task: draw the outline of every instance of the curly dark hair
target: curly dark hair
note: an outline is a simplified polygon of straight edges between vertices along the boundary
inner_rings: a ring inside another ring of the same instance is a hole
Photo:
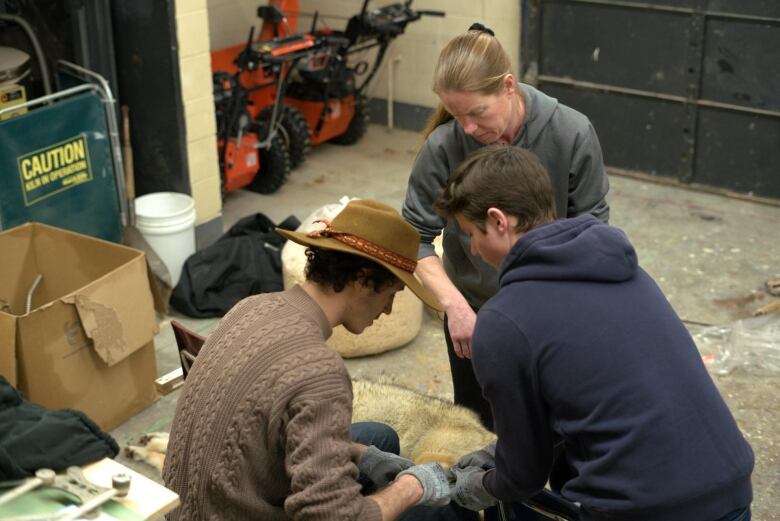
[[[340,292],[350,283],[355,281],[359,282],[364,286],[372,288],[378,293],[396,281],[397,277],[391,272],[379,264],[364,257],[335,250],[325,249],[310,246],[306,250],[307,262],[305,270],[306,280],[314,282],[324,286],[331,287],[336,293]]]

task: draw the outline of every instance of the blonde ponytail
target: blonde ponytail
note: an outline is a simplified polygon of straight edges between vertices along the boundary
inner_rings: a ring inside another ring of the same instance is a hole
[[[486,95],[496,94],[503,91],[505,77],[511,73],[511,61],[509,56],[495,37],[487,32],[478,30],[470,30],[453,38],[440,53],[434,72],[433,91],[439,94],[443,92],[476,92]],[[423,141],[440,125],[453,118],[440,103],[429,119],[422,134]]]
[[[426,125],[422,132],[422,141],[424,142],[431,133],[439,126],[453,119],[453,117],[444,107],[440,102],[434,111],[427,120]]]

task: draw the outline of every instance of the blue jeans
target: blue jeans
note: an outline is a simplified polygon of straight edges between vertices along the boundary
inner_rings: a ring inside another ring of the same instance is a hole
[[[400,442],[397,433],[389,426],[385,424],[377,422],[360,422],[351,424],[351,436],[353,441],[368,446],[372,445],[385,452],[389,452],[396,454],[400,454]]]
[[[400,445],[397,433],[390,427],[384,424],[375,422],[352,423],[351,432],[353,441],[366,445],[372,445],[385,452],[400,454]],[[478,513],[462,508],[453,502],[445,507],[433,507],[419,506],[413,507],[398,518],[399,521],[479,521]],[[360,475],[358,481],[363,487],[363,492],[367,494],[372,492],[367,479]]]

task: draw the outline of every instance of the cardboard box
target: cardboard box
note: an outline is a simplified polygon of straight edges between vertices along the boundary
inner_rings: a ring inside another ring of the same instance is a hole
[[[0,233],[0,372],[30,400],[51,409],[71,408],[83,411],[105,430],[111,430],[159,398],[155,389],[156,367],[153,339],[158,330],[144,253],[138,250],[38,223],[23,225]],[[43,275],[38,285],[34,285],[37,275]]]

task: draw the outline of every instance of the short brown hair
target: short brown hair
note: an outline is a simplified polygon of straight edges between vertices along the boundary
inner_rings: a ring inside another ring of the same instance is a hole
[[[448,183],[434,204],[434,208],[443,216],[450,217],[461,214],[484,232],[488,209],[493,206],[518,219],[517,232],[522,233],[542,224],[555,220],[556,212],[548,173],[533,152],[515,146],[491,145],[479,149],[469,155],[459,166],[450,178]]]

